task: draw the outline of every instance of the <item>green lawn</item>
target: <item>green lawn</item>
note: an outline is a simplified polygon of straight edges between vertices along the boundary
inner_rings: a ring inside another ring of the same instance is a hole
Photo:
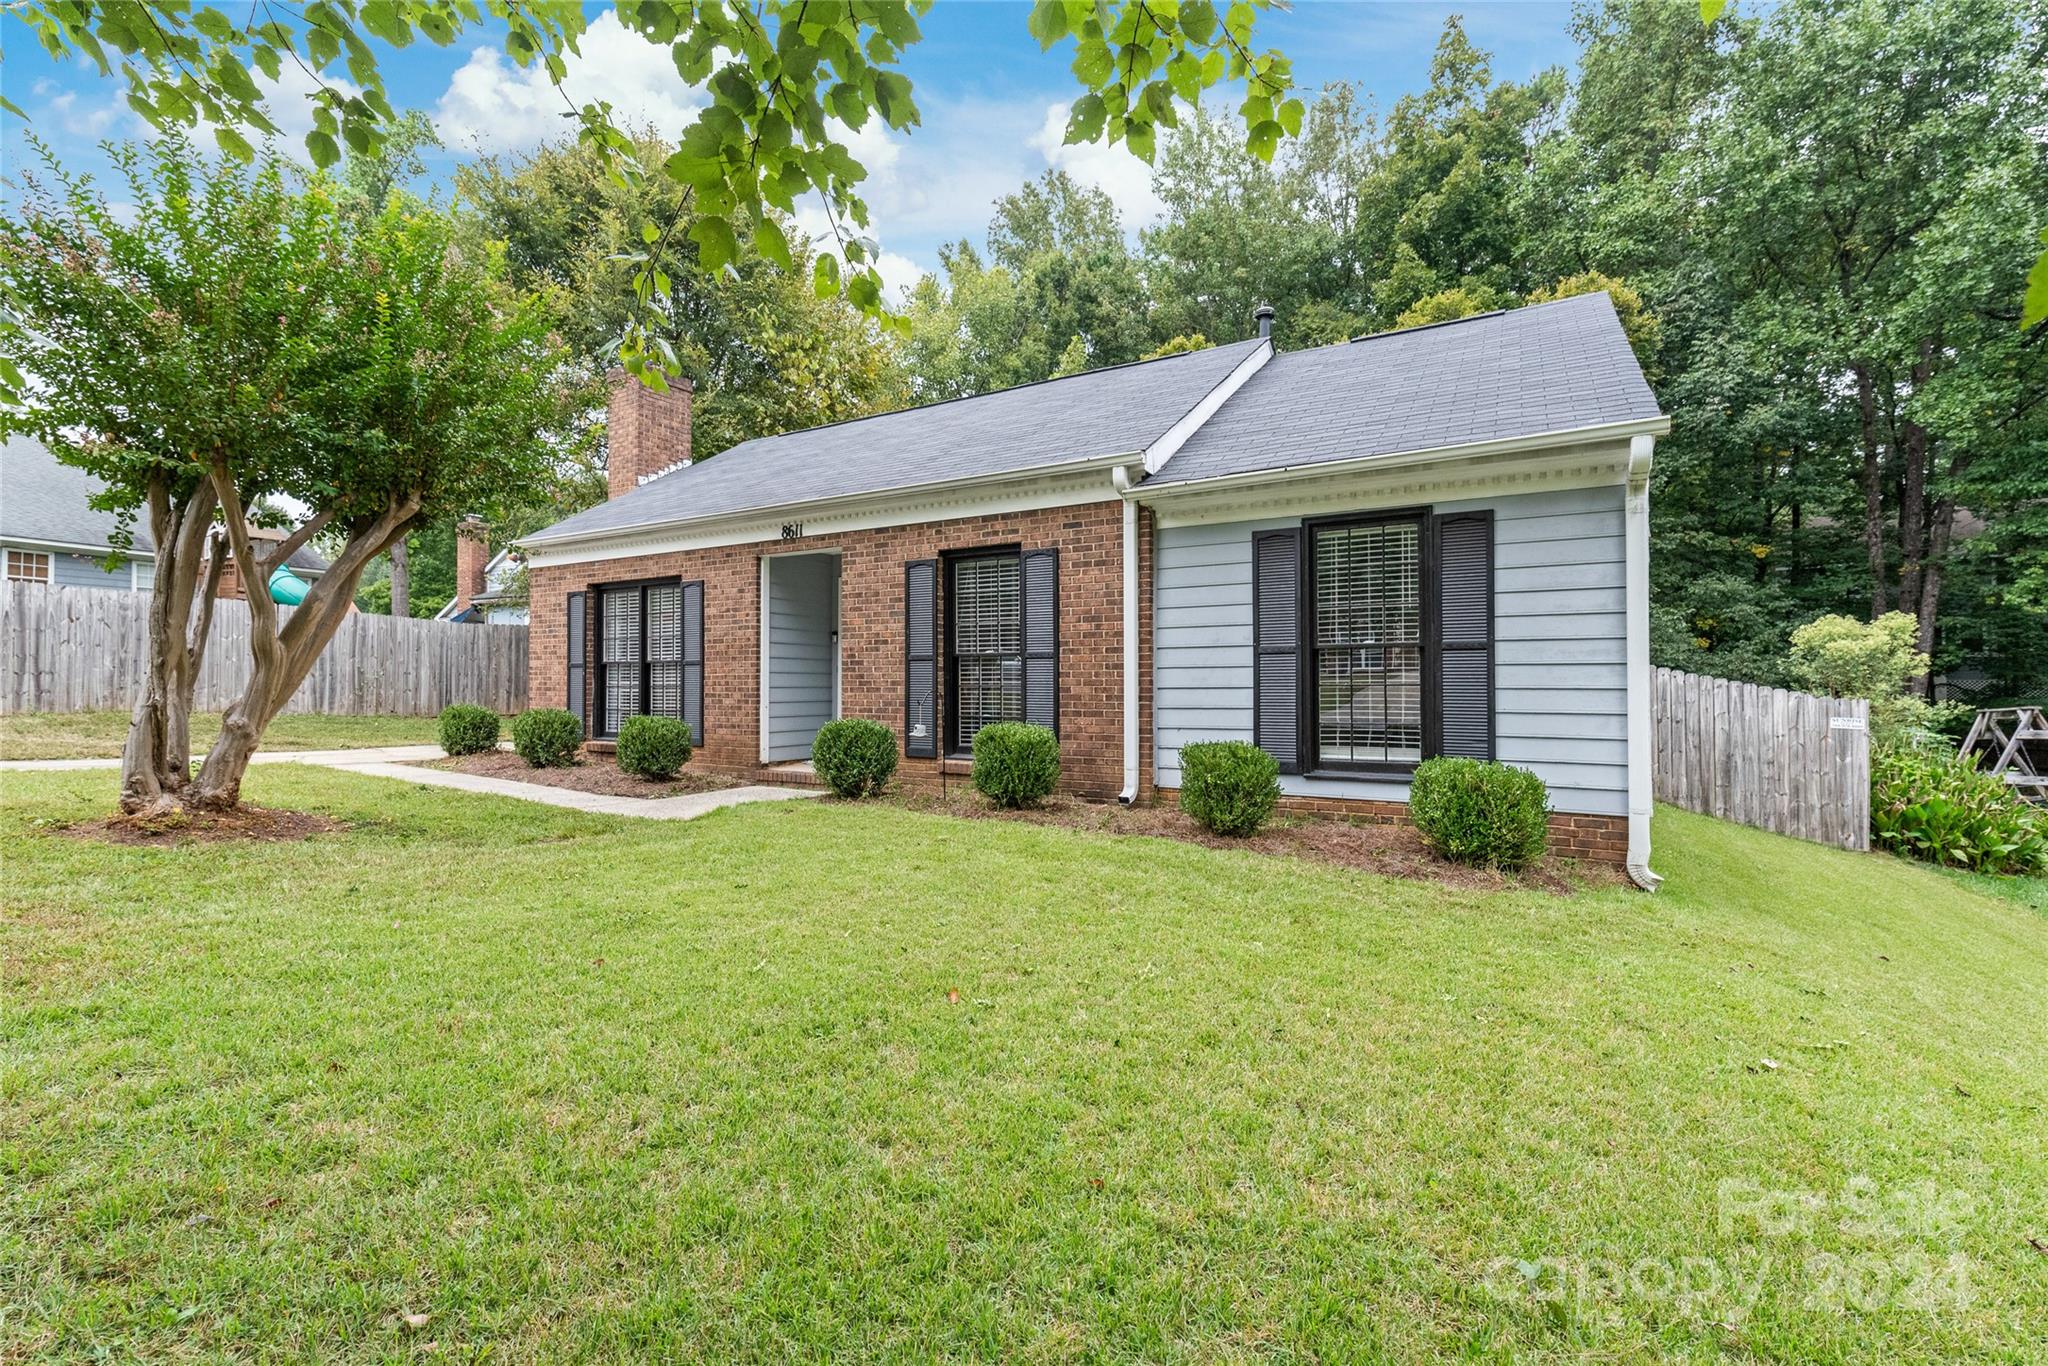
[[[2010,877],[1944,869],[1944,875],[1967,887],[1986,894],[2012,900],[2040,911],[2048,912],[2048,876]]]
[[[685,825],[601,818],[286,765],[252,772],[248,796],[357,821],[353,832],[300,845],[111,849],[48,832],[106,807],[108,774],[8,775],[0,794],[5,989],[0,1080],[0,1357],[592,1359],[1010,1361],[2037,1360],[2048,1315],[2048,1220],[2048,919],[1922,870],[1661,812],[1661,893],[1471,894],[1181,844],[814,802],[738,808]]]
[[[0,716],[0,761],[120,756],[131,720],[128,712],[100,711],[75,713],[31,713]],[[288,715],[280,715],[265,731],[261,747],[266,750],[317,750],[434,743],[437,737],[437,717]],[[218,735],[221,713],[198,713],[192,717],[192,745],[201,754]]]

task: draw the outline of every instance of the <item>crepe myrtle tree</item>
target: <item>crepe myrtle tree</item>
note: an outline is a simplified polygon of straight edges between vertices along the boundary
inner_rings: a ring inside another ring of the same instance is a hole
[[[260,737],[341,625],[366,565],[419,522],[485,507],[545,472],[562,406],[559,350],[537,304],[503,289],[501,257],[466,241],[447,214],[393,200],[377,215],[341,215],[331,184],[317,177],[301,190],[277,160],[199,166],[183,138],[168,135],[145,150],[110,148],[132,206],[118,217],[93,187],[50,166],[54,190],[30,179],[18,213],[0,226],[0,285],[18,324],[0,340],[0,352],[25,381],[0,425],[32,434],[106,483],[100,506],[149,523],[156,549],[148,678],[124,749],[121,806],[131,813],[232,808]],[[221,572],[230,555],[245,586],[251,620],[249,679],[196,777],[189,776],[189,710]],[[271,574],[314,536],[341,547],[302,604],[284,618],[266,590]],[[265,523],[285,532],[281,540],[251,534]]]
[[[815,195],[829,217],[832,242],[811,260],[812,283],[822,298],[839,293],[901,334],[905,326],[883,308],[878,249],[860,187],[867,171],[848,149],[852,135],[873,120],[902,133],[922,120],[901,63],[932,0],[624,0],[614,11],[625,30],[671,54],[679,84],[701,91],[705,104],[659,167],[643,166],[609,102],[571,100],[563,85],[589,16],[584,6],[507,0],[315,0],[303,5],[196,6],[185,0],[96,5],[71,0],[15,0],[8,7],[53,55],[76,54],[126,81],[129,106],[157,127],[211,125],[222,149],[246,159],[254,154],[245,130],[278,134],[255,76],[275,82],[288,64],[312,85],[306,149],[318,167],[375,149],[395,123],[372,42],[403,49],[419,37],[445,46],[489,20],[513,62],[546,71],[582,141],[599,150],[621,182],[659,174],[687,191],[674,215],[642,226],[646,252],[630,252],[636,302],[619,350],[624,367],[659,389],[677,361],[657,326],[669,238],[684,235],[696,244],[696,268],[715,272],[739,261],[743,239],[786,269],[795,261],[784,227],[799,199]],[[1269,161],[1280,138],[1299,132],[1304,111],[1284,55],[1254,46],[1254,22],[1269,0],[1034,0],[1026,30],[1045,50],[1071,42],[1078,87],[1065,140],[1121,142],[1149,162],[1157,128],[1176,126],[1179,112],[1222,81],[1240,83],[1239,110],[1249,151]]]

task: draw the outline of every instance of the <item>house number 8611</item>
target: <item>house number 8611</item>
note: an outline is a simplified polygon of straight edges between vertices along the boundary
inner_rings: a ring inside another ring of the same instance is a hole
[[[782,523],[780,537],[784,541],[802,538],[803,534],[803,524],[799,522]]]

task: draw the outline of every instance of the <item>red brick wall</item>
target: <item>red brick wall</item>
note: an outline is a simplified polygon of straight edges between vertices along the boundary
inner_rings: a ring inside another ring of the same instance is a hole
[[[486,567],[489,556],[487,540],[488,530],[480,520],[466,517],[457,526],[454,610],[458,613],[466,609],[476,597],[484,593],[486,586]]]
[[[1628,829],[1626,817],[1553,812],[1549,818],[1549,851],[1557,856],[1620,866],[1626,863]],[[1409,809],[1404,802],[1319,796],[1283,795],[1277,804],[1280,810],[1333,816],[1379,824],[1409,823]],[[1157,800],[1169,804],[1178,803],[1178,788],[1161,788],[1156,791]]]
[[[760,557],[799,551],[837,550],[841,556],[841,714],[878,720],[901,737],[904,723],[904,563],[982,547],[1056,548],[1059,553],[1059,721],[1063,789],[1085,796],[1113,797],[1122,785],[1121,503],[1109,501],[1084,505],[535,569],[531,570],[530,699],[534,706],[565,706],[566,594],[607,583],[668,576],[705,581],[705,738],[699,764],[722,772],[751,774],[759,764]],[[1149,515],[1141,512],[1141,791],[1149,791],[1151,541]],[[938,780],[936,761],[904,758],[898,773],[911,784]]]
[[[691,459],[691,422],[692,382],[684,376],[672,380],[665,394],[649,389],[617,367],[608,373],[609,395],[606,439],[608,496],[615,499],[636,489],[641,479]]]

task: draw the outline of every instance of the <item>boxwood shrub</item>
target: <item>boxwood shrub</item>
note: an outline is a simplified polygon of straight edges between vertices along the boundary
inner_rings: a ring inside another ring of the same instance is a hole
[[[500,740],[501,719],[492,709],[472,704],[454,704],[444,709],[439,717],[438,732],[440,747],[451,756],[469,755],[494,750]]]
[[[897,736],[886,726],[868,719],[847,718],[827,722],[818,732],[813,742],[812,759],[814,770],[836,796],[856,799],[879,794],[896,770],[898,759]]]
[[[1872,832],[1877,845],[1916,859],[1989,873],[2023,874],[2048,872],[2048,817],[2031,809],[2001,777],[1981,771],[1973,760],[1942,748],[1883,744],[1872,752]]]
[[[1409,800],[1410,815],[1427,844],[1437,855],[1456,862],[1518,871],[1542,855],[1547,843],[1547,788],[1540,778],[1525,769],[1467,758],[1437,758],[1423,762],[1415,772]]]
[[[691,733],[688,723],[675,718],[649,715],[636,715],[623,721],[617,740],[616,759],[621,771],[648,779],[664,781],[674,778],[692,754]]]
[[[522,713],[512,721],[512,738],[515,751],[533,767],[563,767],[572,765],[583,738],[581,722],[569,711],[552,708],[538,708]]]
[[[1273,813],[1280,793],[1277,760],[1255,745],[1241,741],[1188,743],[1180,751],[1181,782],[1179,808],[1204,828],[1218,834],[1242,837],[1254,834]]]
[[[1055,790],[1060,772],[1058,742],[1053,732],[1046,727],[1014,722],[1002,722],[980,728],[972,740],[972,781],[977,789],[999,807],[1014,808],[1033,806]]]

